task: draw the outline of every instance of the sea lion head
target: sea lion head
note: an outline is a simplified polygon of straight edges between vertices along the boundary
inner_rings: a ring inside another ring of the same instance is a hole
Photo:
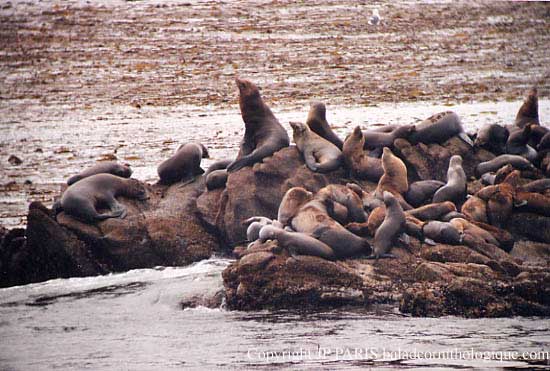
[[[259,233],[259,241],[264,242],[268,240],[273,240],[277,238],[277,237],[283,230],[272,225],[267,225],[263,227],[262,228]]]
[[[210,158],[209,153],[207,149],[202,143],[198,143],[199,147],[200,146],[202,153],[202,158]]]
[[[124,178],[128,178],[132,175],[133,171],[131,169],[129,164],[117,164],[117,165],[114,169],[113,174]]]
[[[453,155],[450,160],[449,167],[453,167],[462,166],[462,157],[459,155]]]
[[[251,82],[247,80],[236,78],[235,81],[239,90],[239,104],[243,118],[247,125],[249,121],[249,117],[252,117],[257,114],[260,114],[265,111],[265,106],[261,97],[259,90],[257,86]]]
[[[308,129],[307,125],[304,124],[300,122],[295,122],[291,121],[289,123],[294,133],[294,137],[300,137],[306,133]]]
[[[316,118],[324,120],[326,119],[326,108],[325,104],[319,101],[314,101],[310,103],[310,110],[308,116],[308,121],[311,117],[311,119]]]
[[[397,201],[395,197],[392,193],[388,191],[384,191],[383,194],[384,203],[387,208],[391,207],[393,205],[397,204]]]
[[[126,182],[126,187],[124,191],[124,194],[130,197],[136,198],[140,200],[145,200],[149,198],[148,194],[147,196],[147,191],[143,183],[136,179],[128,179]]]

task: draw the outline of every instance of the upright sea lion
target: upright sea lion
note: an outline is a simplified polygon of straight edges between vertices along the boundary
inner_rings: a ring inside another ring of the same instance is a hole
[[[364,141],[363,133],[358,125],[351,134],[346,139],[343,146],[343,151],[344,161],[347,169],[351,172],[352,176],[362,179],[367,179],[371,181],[378,181],[384,173],[380,159],[369,157],[367,153],[363,150],[365,139]]]
[[[327,140],[342,150],[343,146],[343,142],[333,131],[330,127],[326,119],[326,109],[325,105],[321,102],[311,102],[310,108],[306,122],[306,125],[315,133],[323,138]]]
[[[117,201],[115,197],[120,196],[131,198],[135,198],[143,200],[147,198],[147,192],[143,184],[139,181],[135,179],[128,179],[110,174],[103,173],[90,176],[69,186],[62,196],[60,202],[61,209],[66,213],[86,223],[91,223],[109,218],[126,217],[126,208]],[[97,212],[98,208],[108,208],[111,212],[101,213]]]
[[[500,125],[496,124],[486,124],[478,131],[474,144],[477,148],[478,147],[484,148],[496,154],[501,154],[505,152],[505,148],[509,135],[508,129]]]
[[[414,207],[418,207],[424,204],[428,201],[431,200],[435,192],[440,188],[445,185],[445,183],[437,180],[423,180],[421,181],[417,181],[410,184],[405,196],[406,201]]]
[[[422,230],[424,236],[425,242],[427,238],[428,239],[437,242],[441,243],[454,245],[458,245],[462,243],[462,236],[458,229],[451,223],[448,222],[436,221],[433,220],[428,222],[423,225]]]
[[[242,117],[245,124],[245,133],[240,145],[240,149],[236,159],[227,167],[228,172],[233,172],[247,166],[251,166],[285,147],[289,146],[289,139],[286,131],[276,118],[270,109],[264,102],[257,87],[252,82],[236,78],[236,83],[239,90],[239,103]]]
[[[527,96],[519,110],[516,116],[514,124],[519,127],[522,128],[531,123],[540,124],[539,120],[538,109],[538,93],[536,88],[529,89],[529,91]]]
[[[293,138],[299,151],[302,153],[306,164],[309,169],[315,172],[326,173],[337,169],[343,164],[343,156],[341,151],[333,144],[310,130],[307,125],[297,122],[289,122],[293,130]]]
[[[310,255],[319,257],[330,260],[335,260],[335,254],[333,249],[321,241],[304,233],[286,231],[271,225],[269,225],[262,228],[259,234],[259,237],[262,242],[272,239],[277,240],[280,246],[289,250],[292,255]]]
[[[312,200],[313,194],[305,189],[301,187],[294,187],[287,190],[279,206],[278,213],[278,221],[284,226],[290,225],[292,218],[296,215],[299,210],[301,206]]]
[[[521,170],[530,170],[535,169],[531,162],[522,156],[505,154],[506,155],[500,155],[491,160],[480,163],[476,166],[475,172],[478,177],[485,173],[497,171],[499,169],[503,166],[510,164],[515,168]]]
[[[502,228],[506,225],[513,210],[515,194],[515,190],[519,177],[519,172],[516,170],[506,177],[506,178],[501,184],[486,187],[477,192],[476,196],[487,202],[487,218],[490,224]]]
[[[408,190],[407,168],[403,161],[398,157],[394,155],[388,147],[384,147],[382,158],[382,165],[384,172],[378,183],[377,187],[375,191],[375,196],[380,199],[383,199],[383,192],[388,191],[394,195],[405,209],[413,209],[404,199],[403,196]]]
[[[391,250],[397,239],[405,230],[406,218],[403,209],[394,195],[388,191],[384,191],[383,195],[385,207],[385,219],[375,232],[374,239],[373,254],[368,258],[373,258],[377,259],[382,258],[393,258],[394,256],[389,253]]]
[[[438,189],[433,196],[433,203],[448,201],[453,201],[457,206],[463,202],[467,194],[467,186],[466,182],[467,180],[466,175],[462,167],[462,157],[458,155],[453,155],[450,159],[447,175],[447,181],[446,185]]]
[[[197,176],[203,174],[204,170],[200,167],[201,159],[204,158],[208,158],[208,152],[202,144],[198,143],[187,143],[179,147],[174,155],[160,164],[157,169],[161,184],[169,185],[180,181],[184,182],[193,180]]]
[[[297,214],[293,218],[291,224],[294,231],[310,234],[327,245],[332,248],[337,258],[343,258],[370,252],[370,245],[367,240],[357,236],[344,228],[344,227],[329,216],[326,207],[321,200],[313,199],[301,207]]]
[[[370,150],[378,148],[388,147],[392,147],[395,139],[400,138],[406,138],[415,130],[414,126],[410,125],[404,125],[397,128],[390,132],[382,132],[374,130],[367,130],[363,132],[364,140],[365,140],[364,149],[368,149]]]
[[[409,135],[409,141],[413,144],[421,142],[426,144],[435,143],[441,144],[453,136],[457,135],[465,142],[472,146],[473,146],[473,142],[464,131],[460,119],[456,113],[449,111],[433,115],[420,123],[415,125],[415,131]]]
[[[121,177],[125,178],[129,178],[133,172],[128,164],[120,164],[115,161],[108,161],[106,162],[101,162],[89,168],[74,176],[70,177],[67,181],[67,185],[71,185],[87,177],[97,174],[103,173],[107,173]]]
[[[524,157],[530,161],[534,161],[537,157],[537,153],[535,149],[528,145],[530,139],[531,129],[531,125],[526,125],[521,129],[517,129],[511,132],[509,137],[506,143],[506,151],[508,154],[517,155]]]

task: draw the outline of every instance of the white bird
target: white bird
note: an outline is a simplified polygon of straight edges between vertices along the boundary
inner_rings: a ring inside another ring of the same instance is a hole
[[[373,9],[372,13],[373,13],[368,22],[371,25],[378,25],[381,20],[378,9]]]

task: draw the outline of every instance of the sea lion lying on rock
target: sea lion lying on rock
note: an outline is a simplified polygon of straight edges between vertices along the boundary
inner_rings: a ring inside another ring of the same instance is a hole
[[[101,162],[89,168],[74,176],[70,177],[67,181],[67,185],[71,185],[85,178],[93,175],[102,173],[106,173],[114,175],[125,178],[129,178],[132,174],[132,171],[129,164],[121,164],[115,161],[107,161],[105,162]]]
[[[400,138],[407,138],[411,133],[415,131],[415,127],[411,125],[403,125],[405,126],[400,126],[388,132],[384,132],[375,130],[367,130],[363,132],[364,142],[364,149],[373,150],[379,148],[388,147],[392,147],[395,139]]]
[[[308,168],[312,171],[321,173],[325,173],[333,171],[339,168],[343,162],[343,156],[341,151],[335,145],[311,131],[307,125],[297,122],[289,122],[293,130],[293,137],[298,149],[302,154]]]
[[[317,239],[304,233],[286,231],[273,225],[267,225],[260,230],[259,237],[260,241],[277,240],[280,246],[287,249],[293,255],[310,255],[319,257],[330,260],[335,260],[334,250],[324,243]]]
[[[359,126],[358,125],[346,139],[343,145],[343,152],[345,166],[352,176],[361,179],[367,179],[371,181],[379,181],[384,172],[381,161],[380,159],[368,156],[368,155],[363,148],[365,142],[363,134]]]
[[[200,166],[202,158],[208,158],[209,156],[207,149],[201,143],[188,143],[180,146],[174,155],[160,164],[157,169],[161,184],[170,185],[180,181],[185,183],[194,180],[196,176],[203,174],[204,170]]]
[[[444,142],[455,135],[460,137],[465,142],[472,146],[474,145],[472,141],[464,131],[460,119],[456,113],[449,111],[444,112],[433,115],[420,123],[415,125],[415,130],[409,136],[409,142],[416,144],[420,142],[425,144],[436,143],[440,144]]]

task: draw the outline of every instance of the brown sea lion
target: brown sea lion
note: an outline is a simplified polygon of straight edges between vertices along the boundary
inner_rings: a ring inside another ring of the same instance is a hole
[[[421,142],[425,144],[437,143],[441,144],[453,136],[458,136],[465,142],[472,146],[473,146],[473,142],[464,131],[460,119],[456,113],[450,111],[446,111],[433,115],[420,123],[415,125],[415,131],[409,135],[408,141],[414,144]]]
[[[522,128],[531,123],[540,124],[539,120],[538,109],[538,92],[536,88],[533,88],[529,90],[527,95],[522,105],[517,113],[514,124],[519,127]]]
[[[312,193],[301,187],[294,187],[287,190],[279,206],[278,212],[278,216],[277,220],[284,226],[290,225],[292,219],[297,213],[301,207],[303,205],[310,201],[313,197]]]
[[[467,180],[466,175],[462,166],[462,157],[458,155],[453,155],[450,159],[447,174],[447,183],[436,191],[431,202],[437,203],[447,201],[451,201],[455,203],[455,205],[460,205],[464,200],[467,194],[467,186],[466,182]]]
[[[242,117],[245,124],[245,133],[240,145],[240,149],[236,159],[227,167],[229,173],[236,171],[247,166],[251,166],[285,147],[289,146],[289,139],[286,131],[276,118],[270,109],[264,102],[256,85],[249,81],[236,78],[236,83],[239,90],[239,103]]]
[[[121,177],[125,178],[129,178],[131,176],[132,172],[130,165],[117,163],[116,161],[108,161],[104,162],[101,162],[89,168],[74,176],[70,177],[67,181],[67,185],[71,185],[87,177],[97,174],[103,173],[107,173]]]
[[[160,164],[157,169],[161,184],[169,185],[180,181],[184,182],[191,181],[197,176],[203,174],[204,170],[200,166],[202,158],[208,158],[208,152],[202,144],[198,143],[187,143],[179,147],[174,155]]]
[[[470,233],[468,234],[474,234],[486,242],[494,245],[499,247],[499,242],[491,233],[484,229],[472,223],[465,219],[461,218],[454,218],[449,222],[462,234]]]
[[[280,246],[287,249],[292,255],[310,255],[319,257],[330,260],[334,260],[336,256],[332,248],[321,241],[311,236],[304,233],[286,231],[273,225],[269,225],[262,228],[259,234],[259,239],[263,242],[269,240],[277,240]]]
[[[364,151],[364,140],[363,133],[358,125],[351,134],[346,139],[343,145],[343,150],[344,162],[346,167],[353,177],[360,179],[366,179],[372,181],[379,181],[383,174],[384,173],[380,159],[371,157]]]
[[[451,212],[456,211],[456,207],[454,203],[450,201],[447,201],[439,203],[433,203],[409,210],[405,211],[406,215],[410,215],[418,219],[426,221],[427,220],[437,220],[447,213]]]
[[[462,206],[460,211],[465,215],[466,215],[468,219],[485,223],[488,223],[487,212],[487,202],[476,196],[470,196]]]
[[[330,172],[338,169],[343,163],[343,155],[339,148],[330,142],[310,130],[307,125],[297,122],[289,122],[293,130],[293,138],[299,151],[301,152],[308,168],[312,171],[322,173]]]
[[[487,202],[487,218],[490,224],[501,228],[505,227],[510,217],[514,207],[515,191],[519,177],[519,171],[516,170],[509,174],[504,181],[497,185],[487,186],[476,193],[476,196]]]
[[[326,201],[330,201],[334,204],[338,204],[344,206],[347,211],[348,221],[351,222],[360,222],[358,223],[366,222],[367,218],[363,209],[362,199],[352,190],[346,186],[342,185],[332,184],[321,188],[314,197],[324,202],[328,205]]]
[[[403,196],[408,190],[407,168],[403,161],[398,157],[394,155],[388,147],[384,147],[382,158],[382,166],[384,173],[378,183],[375,193],[375,197],[383,200],[383,192],[387,191],[393,194],[398,200],[404,209],[412,209],[412,207],[405,201]]]
[[[384,191],[383,195],[385,207],[385,218],[381,225],[377,229],[374,235],[373,253],[367,258],[372,258],[376,259],[383,258],[396,258],[390,252],[398,237],[405,232],[406,222],[405,214],[397,198],[390,191]]]
[[[392,147],[395,139],[400,138],[406,138],[415,130],[414,126],[410,125],[404,125],[397,128],[389,132],[382,132],[374,130],[367,130],[363,132],[364,142],[365,140],[364,149],[370,150],[378,148],[388,147]]]
[[[550,179],[548,178],[543,178],[545,179],[540,179],[530,182],[519,187],[518,188],[519,191],[525,192],[538,193],[542,193],[547,190],[550,189]]]
[[[326,119],[326,108],[324,103],[320,102],[311,102],[310,108],[306,122],[306,124],[313,132],[332,143],[342,151],[343,146],[343,142],[333,131],[328,123]]]
[[[86,223],[92,223],[109,218],[124,218],[126,215],[126,208],[116,200],[116,197],[121,196],[143,200],[147,198],[147,192],[145,186],[139,181],[135,179],[128,179],[110,174],[101,173],[87,177],[69,186],[63,194],[59,203],[62,211]],[[108,208],[110,212],[99,213],[97,209],[103,209]]]

